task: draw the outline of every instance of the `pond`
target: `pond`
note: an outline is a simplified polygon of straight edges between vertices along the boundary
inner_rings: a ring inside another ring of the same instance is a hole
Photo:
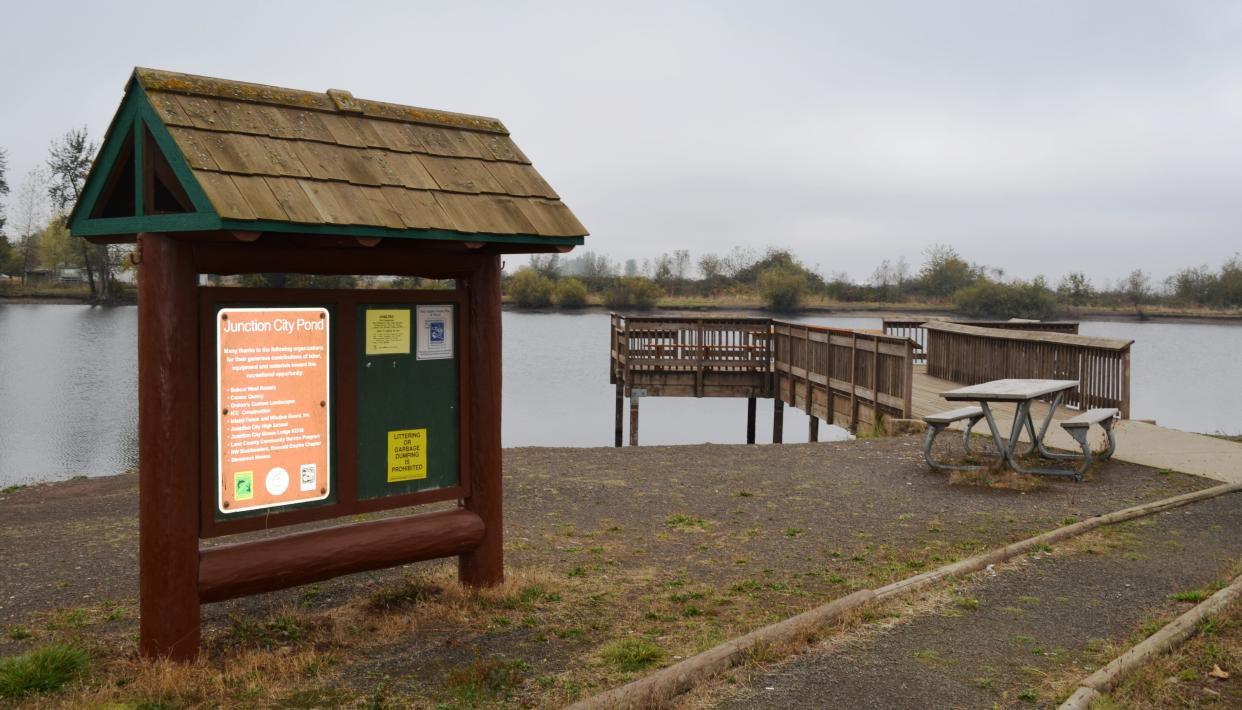
[[[0,485],[114,474],[135,467],[137,453],[136,406],[136,308],[63,305],[0,304]],[[503,446],[612,446],[615,390],[608,382],[608,315],[597,311],[573,314],[504,312]],[[1236,355],[1242,351],[1242,327],[1225,324],[1083,322],[1082,334],[1134,339],[1132,362],[1132,416],[1191,431],[1235,433],[1242,432],[1242,378]],[[652,398],[642,407],[641,444],[739,443],[745,440],[746,402],[740,399]],[[785,408],[784,441],[807,441],[807,417],[796,409]],[[807,317],[804,322],[844,327],[879,328],[879,318]],[[758,442],[769,442],[771,435],[771,400],[761,400],[758,412]],[[847,436],[841,428],[821,426],[821,440]]]

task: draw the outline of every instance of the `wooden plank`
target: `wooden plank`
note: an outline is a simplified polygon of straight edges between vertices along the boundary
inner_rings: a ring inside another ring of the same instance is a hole
[[[323,114],[320,119],[324,126],[332,136],[333,140],[339,145],[355,148],[367,148],[367,143],[353,126],[360,121],[350,119],[336,114]]]
[[[256,137],[255,139],[264,156],[267,168],[262,172],[267,175],[295,177],[310,177],[311,173],[302,162],[293,148],[295,143],[291,141],[265,137]]]
[[[205,143],[204,138],[210,134],[201,133],[192,129],[187,129],[174,126],[167,127],[174,140],[192,170],[221,170],[220,166],[212,156]]]
[[[532,166],[506,162],[491,162],[486,164],[486,168],[500,185],[503,192],[510,195],[540,197],[559,200],[559,196]]]
[[[318,223],[322,221],[318,210],[298,181],[290,178],[281,178],[265,177],[264,181],[272,192],[278,203],[287,215],[290,221],[300,223]]]
[[[380,188],[391,206],[396,210],[407,227],[413,229],[433,229],[454,230],[455,226],[451,218],[446,214],[432,192],[389,187]]]
[[[505,188],[488,170],[484,162],[476,160],[444,158],[424,155],[419,157],[421,164],[431,175],[442,190],[467,193],[506,193]]]
[[[195,174],[216,211],[221,217],[234,219],[252,220],[258,218],[228,174],[202,171]]]
[[[420,160],[418,155],[412,153],[408,154],[390,153],[381,154],[373,154],[377,160],[381,160],[384,166],[383,170],[389,170],[397,176],[401,185],[409,189],[438,190],[440,186],[427,170]]]
[[[997,328],[984,328],[954,323],[930,322],[925,325],[928,331],[960,334],[992,339],[1074,345],[1111,350],[1122,350],[1132,345],[1135,341],[1059,333],[1054,333],[1031,331],[1013,331]]]
[[[295,180],[300,184],[319,217],[319,222],[333,224],[351,224],[350,213],[345,206],[338,202],[336,193],[331,187],[335,183],[325,181],[299,179]]]
[[[360,193],[368,200],[371,209],[380,223],[384,226],[396,229],[404,229],[406,225],[399,211],[392,206],[381,189],[373,187],[360,188]]]
[[[257,218],[285,221],[290,219],[288,215],[266,182],[264,177],[258,176],[245,176],[237,175],[232,177],[232,181],[247,203]]]

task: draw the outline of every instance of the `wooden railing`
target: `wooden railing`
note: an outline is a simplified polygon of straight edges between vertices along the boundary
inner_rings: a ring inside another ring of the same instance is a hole
[[[927,362],[927,338],[924,323],[940,321],[925,319],[890,319],[886,318],[882,320],[882,331],[887,335],[909,338],[917,344],[916,362]],[[1000,328],[1012,330],[1067,333],[1065,334],[1077,334],[1079,330],[1079,323],[1070,321],[946,321],[986,328]]]
[[[1004,378],[1078,380],[1078,388],[1067,393],[1067,405],[1081,409],[1096,407],[1114,407],[1120,409],[1122,418],[1130,417],[1130,347],[1134,341],[1092,337],[1063,333],[1027,332],[953,323],[929,322],[925,325],[927,333],[927,371],[930,376],[968,385]]]
[[[916,344],[907,338],[868,332],[773,321],[774,345],[773,350],[774,396],[829,423],[844,419],[852,429],[860,422],[875,423],[877,414],[901,418],[912,417],[913,366]]]
[[[771,320],[763,318],[711,318],[629,317],[612,314],[610,383],[624,383],[627,396],[633,387],[640,388],[645,396],[767,396],[770,389],[771,355]]]
[[[900,418],[912,417],[912,388],[914,343],[904,338],[868,332],[805,325],[764,318],[625,317],[614,313],[611,318],[610,382],[618,386],[617,397],[627,396],[771,397],[790,404],[828,422],[844,421],[852,428],[860,422],[875,422],[877,413]]]

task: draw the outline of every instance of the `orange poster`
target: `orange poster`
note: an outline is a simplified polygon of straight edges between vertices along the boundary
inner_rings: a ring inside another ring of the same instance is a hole
[[[323,499],[329,495],[330,440],[329,435],[329,314],[325,308],[225,308],[217,314],[218,509],[224,514]]]

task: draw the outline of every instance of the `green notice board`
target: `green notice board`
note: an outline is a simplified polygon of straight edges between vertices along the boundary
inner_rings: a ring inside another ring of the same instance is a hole
[[[363,500],[456,486],[459,482],[459,381],[456,313],[453,304],[374,304],[359,305],[357,336],[357,381],[358,499]]]

